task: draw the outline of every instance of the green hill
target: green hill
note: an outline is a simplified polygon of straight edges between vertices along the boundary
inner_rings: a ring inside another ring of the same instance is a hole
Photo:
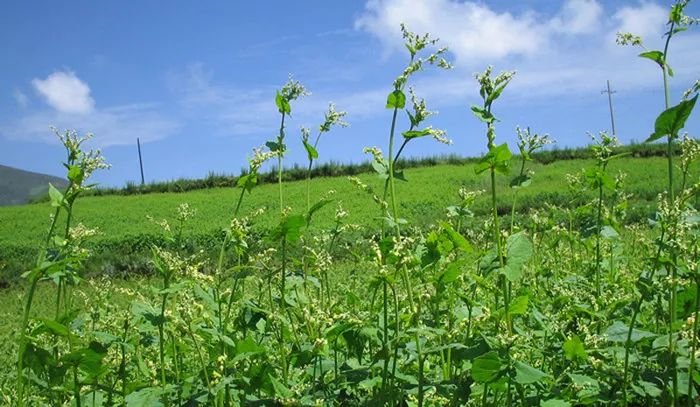
[[[152,220],[168,219],[174,225],[177,206],[187,202],[197,213],[184,232],[191,241],[191,250],[213,251],[220,243],[220,232],[230,221],[240,189],[229,188],[203,189],[180,193],[156,193],[124,196],[116,195],[83,197],[75,205],[74,224],[81,223],[90,228],[99,228],[100,235],[92,239],[94,255],[87,269],[96,272],[128,272],[142,270],[146,267],[150,243],[163,241],[162,229]],[[396,184],[400,202],[399,214],[412,225],[423,227],[445,217],[446,207],[459,203],[458,192],[461,186],[472,191],[489,189],[488,177],[475,175],[473,163],[459,165],[442,165],[405,169],[407,181]],[[49,214],[53,212],[48,202],[0,208],[0,279],[13,279],[30,265],[48,226]],[[572,209],[594,197],[590,192],[574,192],[568,188],[566,175],[578,173],[595,162],[591,159],[567,159],[544,164],[534,162],[527,165],[536,172],[531,185],[518,194],[516,216],[527,217],[532,209],[547,210],[549,204]],[[644,222],[655,213],[657,195],[666,185],[666,159],[662,157],[627,157],[611,162],[609,169],[611,174],[626,172],[625,191],[632,194],[627,209],[627,222]],[[346,176],[314,178],[310,194],[315,200],[333,190],[333,203],[319,210],[314,221],[314,228],[333,227],[336,206],[339,202],[349,214],[347,222],[358,225],[365,231],[376,231],[380,224],[378,207],[368,194],[359,190],[349,182]],[[241,210],[242,216],[258,208],[268,209],[256,221],[256,229],[262,234],[274,227],[277,218],[278,188],[274,183],[260,186],[245,196]],[[306,209],[306,185],[304,181],[285,182],[285,203],[298,213]],[[513,194],[508,186],[510,177],[499,177],[499,213],[510,214]],[[482,194],[472,208],[478,219],[489,214],[489,194]],[[362,181],[381,194],[382,182],[373,172],[358,175]],[[696,181],[700,171],[694,170],[692,179]]]
[[[47,193],[49,182],[58,188],[63,188],[67,186],[67,181],[61,178],[44,174],[26,171],[14,168],[8,166],[0,165],[0,206],[14,205],[18,205],[27,203],[34,199],[38,198]]]

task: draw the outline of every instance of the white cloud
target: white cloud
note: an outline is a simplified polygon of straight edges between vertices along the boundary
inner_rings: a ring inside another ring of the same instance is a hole
[[[657,87],[659,78],[658,67],[636,57],[641,50],[622,47],[615,45],[615,34],[619,31],[629,31],[644,37],[646,45],[653,49],[659,49],[668,16],[668,9],[652,2],[614,2],[605,7],[596,0],[567,0],[556,10],[547,14],[532,9],[519,14],[495,11],[485,2],[448,0],[369,0],[362,15],[355,22],[356,28],[375,36],[382,44],[386,52],[405,52],[398,25],[404,21],[409,29],[417,33],[429,32],[440,38],[442,44],[448,45],[455,59],[456,73],[424,78],[422,88],[445,104],[460,102],[472,95],[475,87],[471,72],[483,70],[487,65],[496,65],[496,70],[513,69],[519,71],[511,87],[521,91],[523,98],[545,97],[566,95],[572,92],[598,92],[608,78],[615,87],[629,92]],[[680,86],[695,79],[694,67],[700,65],[699,34],[688,31],[674,38],[669,59],[676,73],[673,81]],[[683,59],[677,68],[673,61],[683,55]]]
[[[89,132],[94,134],[93,144],[102,148],[110,146],[134,144],[137,137],[143,142],[155,141],[172,135],[180,126],[177,121],[164,117],[156,111],[155,106],[146,104],[137,104],[97,110],[93,110],[90,114],[65,113],[54,111],[39,111],[24,116],[9,125],[0,128],[0,134],[10,139],[29,140],[50,143],[56,143],[54,135],[50,130],[51,126],[61,129],[75,129],[81,133]]]
[[[72,71],[56,71],[48,76],[46,79],[39,79],[35,78],[31,82],[36,91],[42,96],[47,103],[59,112],[73,114],[87,114],[94,110],[95,103],[90,94],[90,89],[88,85],[77,77]]]
[[[429,32],[445,41],[457,57],[458,61],[467,61],[471,59],[493,59],[502,58],[509,55],[530,54],[534,52],[546,42],[545,30],[535,21],[534,13],[527,13],[521,16],[515,16],[507,12],[503,13],[494,12],[485,4],[473,2],[458,2],[451,0],[372,0],[367,2],[364,14],[357,19],[355,27],[372,33],[387,47],[395,50],[403,49],[403,42],[398,27],[403,22],[414,32]]]
[[[29,103],[29,99],[28,98],[24,93],[17,89],[15,89],[13,93],[13,96],[16,102],[21,108],[25,108],[27,107]]]
[[[90,87],[71,71],[56,71],[44,79],[34,79],[30,82],[36,90],[53,109],[35,109],[16,119],[0,126],[0,135],[8,139],[39,141],[49,143],[57,142],[49,127],[61,129],[74,129],[82,133],[90,132],[95,135],[92,144],[103,148],[109,146],[133,144],[137,137],[146,142],[162,139],[174,134],[180,127],[180,121],[169,118],[158,111],[159,106],[154,104],[134,104],[102,108],[95,108],[95,102],[90,95]],[[13,95],[19,105],[25,107],[28,103],[28,97],[17,89]]]
[[[553,18],[549,24],[552,30],[566,34],[576,34],[593,33],[599,28],[599,24],[603,13],[603,7],[595,0],[568,0],[562,7],[558,15]]]
[[[654,40],[660,38],[664,31],[665,25],[668,19],[668,10],[655,3],[644,2],[636,6],[628,6],[620,8],[612,17],[618,25],[616,31],[625,32],[630,32],[642,36],[645,40],[649,39]]]

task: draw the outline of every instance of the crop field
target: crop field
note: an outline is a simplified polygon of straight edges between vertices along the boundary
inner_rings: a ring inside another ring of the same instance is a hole
[[[697,362],[700,303],[700,270],[697,199],[700,188],[700,142],[682,132],[700,93],[697,81],[677,102],[668,96],[647,142],[662,141],[668,152],[662,157],[634,158],[606,131],[591,136],[591,158],[539,163],[531,157],[555,141],[528,128],[517,130],[517,146],[500,141],[498,99],[518,77],[510,70],[496,74],[491,67],[476,75],[481,103],[464,112],[483,125],[488,153],[470,164],[403,169],[402,160],[418,138],[449,144],[444,132],[425,123],[433,113],[409,85],[425,69],[451,69],[446,51],[427,35],[415,35],[401,25],[409,62],[393,83],[386,100],[388,139],[385,148],[365,147],[374,172],[347,177],[311,177],[311,170],[323,154],[318,140],[345,123],[345,114],[330,104],[317,129],[302,129],[302,140],[291,140],[284,123],[308,91],[292,77],[269,101],[279,115],[279,134],[251,154],[248,169],[236,181],[236,188],[205,189],[183,193],[89,196],[91,175],[108,167],[100,153],[83,149],[84,138],[74,131],[56,132],[66,151],[66,189],[49,188],[49,202],[0,209],[0,403],[16,406],[536,406],[688,406],[700,403],[700,369]],[[292,142],[305,148],[308,178],[285,182],[285,153]],[[677,2],[669,16],[668,42],[691,22],[682,13],[687,2]],[[666,87],[669,76],[665,50],[642,53],[660,67]],[[275,183],[259,183],[265,163],[274,166]],[[632,34],[619,34],[619,43],[638,46],[641,40]]]
[[[162,230],[156,221],[175,218],[177,205],[187,203],[197,214],[189,223],[184,233],[191,247],[209,252],[218,249],[222,231],[230,220],[239,191],[232,188],[218,188],[183,193],[86,197],[77,202],[74,221],[97,229],[99,233],[87,243],[93,253],[85,266],[88,272],[102,274],[115,270],[146,268],[150,260],[150,242],[162,240]],[[474,164],[407,169],[405,173],[410,182],[403,182],[396,187],[403,216],[413,225],[424,228],[444,217],[449,207],[460,203],[459,190],[484,191],[488,189],[488,179],[474,174]],[[16,282],[18,277],[35,258],[37,245],[49,226],[49,203],[0,208],[0,264],[4,264],[4,269],[0,269],[0,281]],[[537,174],[530,186],[518,193],[515,216],[520,220],[532,210],[547,211],[551,205],[565,206],[584,203],[594,196],[593,191],[573,190],[567,186],[566,174],[576,174],[581,169],[592,165],[592,160],[561,160],[544,166],[536,163],[527,166]],[[632,223],[644,222],[655,213],[658,191],[663,190],[664,180],[657,175],[665,170],[666,160],[660,157],[636,158],[625,157],[611,163],[611,174],[626,173],[625,191],[630,194],[625,222]],[[381,224],[380,211],[367,200],[367,194],[359,190],[345,177],[325,177],[312,180],[311,193],[316,197],[327,196],[348,211],[347,223],[360,226],[368,237]],[[257,217],[254,230],[261,235],[274,228],[277,217],[275,209],[276,185],[260,185],[253,194],[245,198],[240,210],[245,214],[262,207],[266,211]],[[288,203],[293,208],[303,208],[305,204],[306,184],[297,180],[284,185]],[[319,211],[310,229],[318,231],[334,226],[334,206],[327,206]],[[507,192],[499,203],[499,213],[510,213],[514,195],[508,186],[509,178],[498,179],[498,187]],[[478,219],[489,216],[489,198],[483,193],[474,200],[471,210]],[[376,189],[381,189],[381,179],[375,174],[361,174],[358,179]],[[694,177],[700,172],[693,167],[690,171]]]

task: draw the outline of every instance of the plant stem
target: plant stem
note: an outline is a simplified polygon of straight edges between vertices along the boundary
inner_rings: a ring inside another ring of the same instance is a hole
[[[383,365],[382,386],[383,391],[386,395],[387,387],[388,370],[389,356],[388,326],[388,301],[387,282],[384,278],[383,285],[383,351],[384,361]]]
[[[698,275],[698,269],[695,273],[696,290],[695,295],[695,305],[692,335],[692,343],[690,355],[690,361],[688,369],[688,387],[687,391],[688,397],[688,406],[690,407],[694,404],[692,394],[694,380],[693,373],[695,370],[695,364],[696,362],[695,355],[697,348],[697,341],[698,319],[700,316],[700,275]],[[695,257],[697,258],[697,252]]]
[[[285,135],[284,130],[284,126],[286,114],[282,113],[281,123],[279,133],[277,150],[278,154],[278,173],[279,195],[280,211],[282,214],[284,210],[283,197],[283,188],[282,177],[283,171],[282,167],[283,149],[283,143]]]
[[[676,273],[675,260],[676,256],[675,249],[671,248],[670,258],[675,261],[668,267],[671,277],[669,301],[669,351],[670,357],[673,395],[673,406],[677,406],[678,402],[678,382],[676,362],[676,350],[673,325],[676,317]],[[670,108],[670,93],[668,81],[668,64],[667,66],[669,44],[674,30],[675,22],[671,22],[664,47],[662,71],[663,71],[664,96],[666,109]],[[675,197],[673,173],[673,134],[667,134],[668,182],[668,187],[669,205],[675,205]],[[674,219],[674,225],[671,225],[672,231],[672,236],[676,234],[673,231],[677,225]]]
[[[161,384],[164,389],[167,384],[166,377],[165,354],[165,346],[164,342],[165,340],[164,336],[165,316],[166,303],[168,295],[167,291],[169,287],[169,279],[166,275],[164,278],[163,290],[167,292],[162,293],[162,299],[160,317],[158,329],[159,333],[159,356],[160,360],[161,380]]]
[[[17,369],[17,398],[18,406],[24,406],[24,384],[23,361],[24,354],[26,350],[27,344],[26,332],[28,324],[29,313],[31,308],[37,284],[39,280],[39,276],[37,275],[32,277],[29,290],[27,294],[24,311],[23,314],[21,335],[18,354]]]
[[[394,107],[392,121],[390,132],[388,157],[389,161],[389,183],[391,204],[393,223],[395,224],[396,236],[400,237],[400,228],[398,220],[398,216],[396,200],[394,176],[394,170],[393,147],[394,137],[398,108]]]
[[[496,244],[498,258],[500,267],[503,268],[505,265],[501,242],[499,220],[497,210],[497,197],[496,190],[495,169],[491,168],[490,174],[491,178],[492,206],[492,214],[494,225],[494,240]],[[503,287],[504,309],[508,332],[510,335],[511,329],[509,310],[509,305],[507,279],[502,274],[501,277]]]
[[[596,227],[596,244],[595,267],[595,284],[596,298],[600,298],[601,293],[600,280],[601,256],[601,250],[600,246],[601,242],[602,213],[603,199],[603,185],[602,179],[598,181],[598,199],[597,204]],[[603,162],[600,177],[604,174],[607,165],[607,161]],[[597,329],[599,332],[599,327]]]

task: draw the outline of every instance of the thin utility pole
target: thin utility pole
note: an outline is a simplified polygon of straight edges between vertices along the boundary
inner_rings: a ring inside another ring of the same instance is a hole
[[[602,91],[601,90],[601,94],[607,93],[608,95],[609,106],[610,114],[612,129],[612,135],[615,136],[616,134],[614,116],[614,114],[612,102],[612,94],[616,93],[616,91],[612,91],[610,86],[610,82],[608,79],[607,84],[607,89]]]
[[[138,137],[137,139],[137,143],[139,159],[140,168],[141,180],[141,186],[143,187],[145,183],[144,176],[142,160],[142,156],[141,152],[140,141]]]

